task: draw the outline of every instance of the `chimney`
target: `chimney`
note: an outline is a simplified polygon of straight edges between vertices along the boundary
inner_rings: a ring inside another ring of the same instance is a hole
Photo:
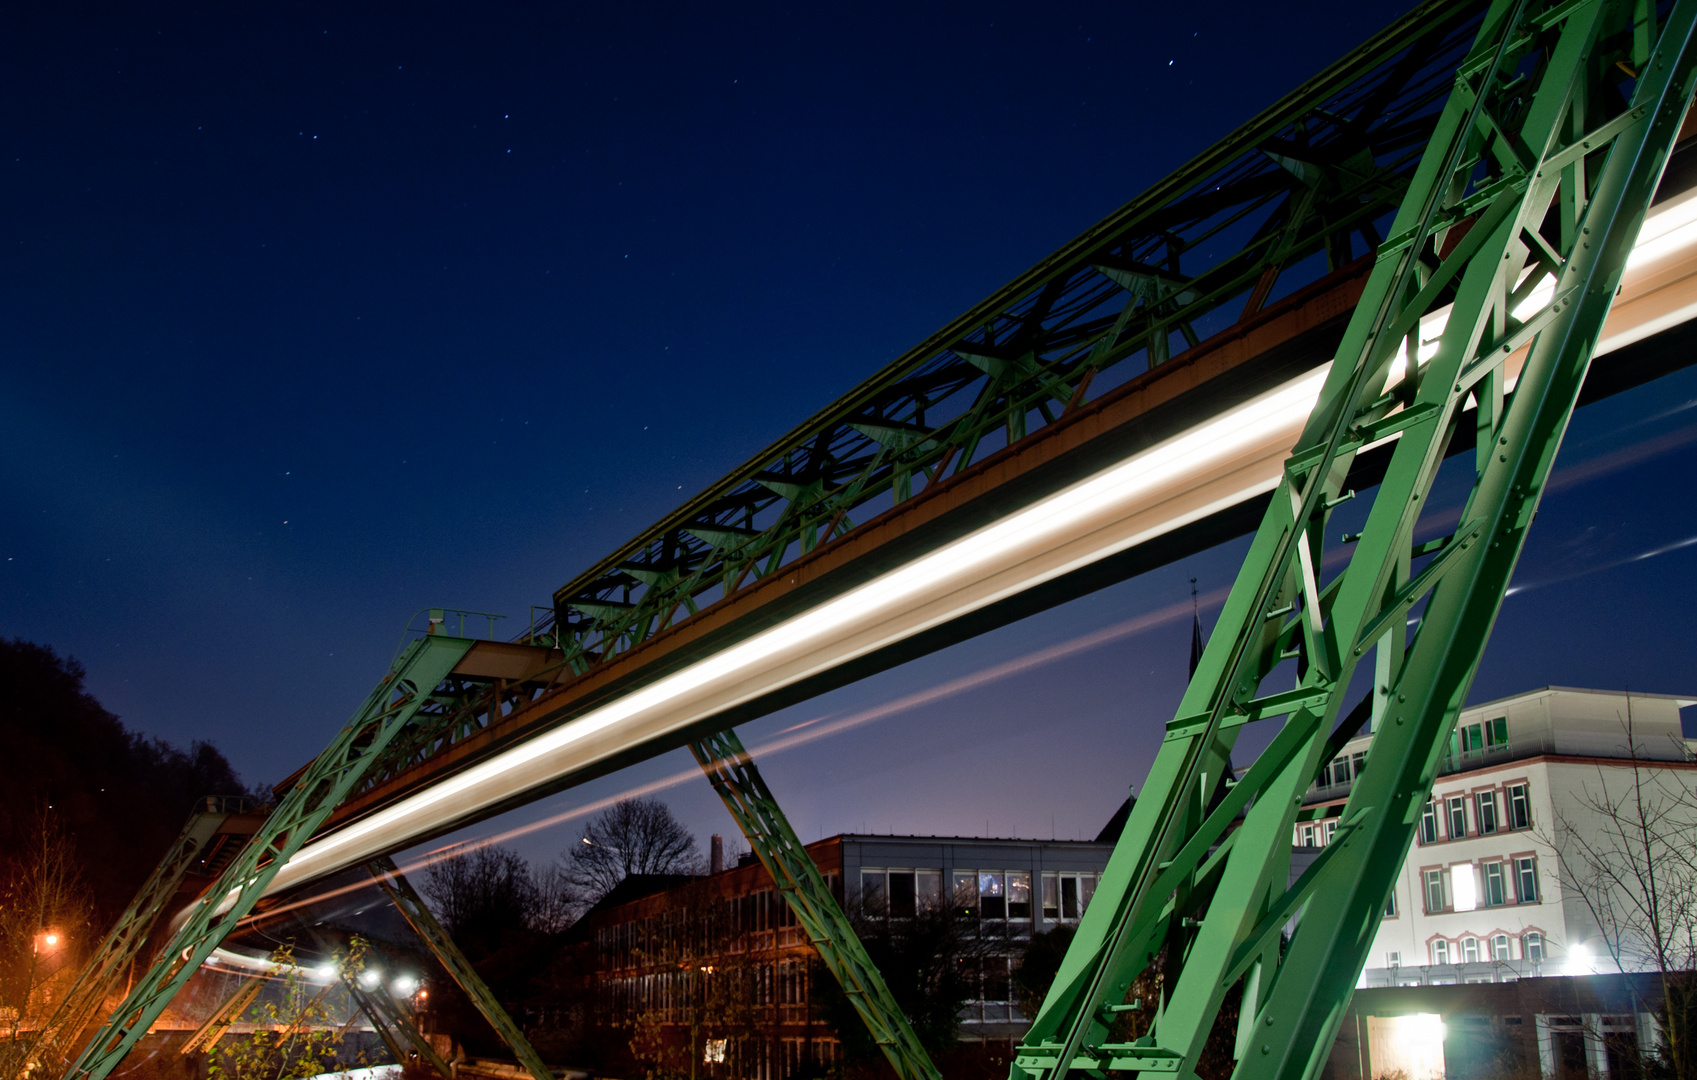
[[[724,850],[723,837],[719,834],[712,834],[710,838],[710,872],[715,875],[724,872]]]

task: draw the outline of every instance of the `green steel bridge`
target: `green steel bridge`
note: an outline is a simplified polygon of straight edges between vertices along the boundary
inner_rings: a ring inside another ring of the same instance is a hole
[[[1066,962],[1011,1067],[1013,1080],[1144,1071],[1190,1076],[1229,993],[1241,1002],[1233,1052],[1238,1077],[1307,1080],[1321,1069],[1512,574],[1573,409],[1688,364],[1697,351],[1697,138],[1685,153],[1697,0],[1433,0],[1408,14],[560,588],[516,641],[475,640],[437,610],[327,750],[277,788],[278,801],[199,895],[185,894],[186,873],[217,823],[191,824],[40,1038],[37,1059],[69,1080],[104,1080],[242,919],[311,882],[365,865],[538,1080],[547,1070],[385,856],[679,745],[690,747],[902,1080],[938,1076],[733,730],[736,724],[1239,535],[1255,538]],[[1323,855],[1292,882],[1289,843],[1306,787],[1347,738],[1371,730],[1372,751]],[[1439,467],[1471,473],[1471,493],[1453,528],[1422,521]],[[1140,975],[1161,970],[1158,1019],[1135,1039],[1117,1022]],[[109,1017],[102,1004],[155,939],[154,958]],[[1236,739],[1252,723],[1271,730],[1265,751],[1233,766]],[[1357,498],[1368,508],[1359,534],[1327,528],[1334,508]]]

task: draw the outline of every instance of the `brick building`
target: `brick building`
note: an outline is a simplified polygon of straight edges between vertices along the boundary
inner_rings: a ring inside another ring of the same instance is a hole
[[[777,1080],[798,1074],[805,1062],[824,1066],[842,1056],[839,1035],[821,1017],[810,971],[814,953],[763,867],[746,855],[739,864],[699,877],[629,878],[580,921],[576,932],[591,972],[597,1026],[626,1026],[651,1055],[665,1052],[686,1068],[691,1057],[711,1075]],[[959,1037],[966,1042],[1009,1044],[1027,1027],[1012,989],[1011,972],[1031,935],[1075,923],[1090,900],[1112,847],[1108,843],[927,837],[836,835],[807,847],[839,902],[873,918],[907,919],[949,903],[980,941],[964,974],[974,990],[959,1018]]]

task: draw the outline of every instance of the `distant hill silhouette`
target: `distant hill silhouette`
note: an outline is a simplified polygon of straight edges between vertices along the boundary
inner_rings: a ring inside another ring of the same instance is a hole
[[[238,795],[246,792],[230,764],[213,745],[198,741],[185,751],[165,741],[130,731],[83,688],[84,668],[72,658],[59,656],[52,648],[18,639],[0,639],[0,852],[18,849],[19,831],[35,818],[38,806],[50,806],[71,835],[85,879],[92,891],[97,923],[105,927],[125,907],[180,830],[195,802],[205,795]]]

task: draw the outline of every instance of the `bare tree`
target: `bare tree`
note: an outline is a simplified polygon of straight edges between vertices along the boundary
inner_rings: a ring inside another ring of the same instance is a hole
[[[421,888],[444,926],[462,948],[468,947],[474,952],[489,952],[520,929],[553,934],[570,925],[571,897],[557,870],[550,869],[534,875],[527,861],[510,848],[486,845],[428,865]]]
[[[1697,1080],[1697,1067],[1691,1042],[1697,1019],[1697,828],[1697,792],[1688,769],[1668,768],[1666,761],[1648,760],[1634,737],[1630,698],[1623,724],[1628,755],[1623,768],[1598,768],[1597,785],[1585,784],[1575,814],[1559,813],[1552,841],[1567,886],[1591,916],[1616,968],[1623,972],[1653,972],[1660,977],[1661,1003],[1643,1002],[1643,1010],[1657,1014],[1664,1032],[1666,1069],[1677,1080]]]
[[[92,907],[71,840],[56,814],[48,807],[40,804],[18,847],[0,861],[0,1076],[12,1077],[24,1070],[34,1035],[46,1021],[78,971],[76,959],[88,953]]]
[[[701,858],[694,837],[664,802],[650,798],[632,798],[619,801],[589,822],[579,843],[564,853],[568,876],[579,891],[583,902],[592,905],[630,875],[701,873]]]

